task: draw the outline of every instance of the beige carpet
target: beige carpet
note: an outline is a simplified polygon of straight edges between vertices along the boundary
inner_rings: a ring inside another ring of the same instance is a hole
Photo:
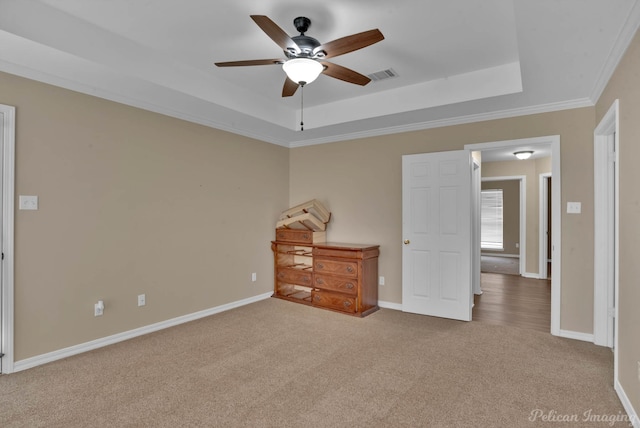
[[[531,330],[491,325],[480,322],[464,323],[383,309],[363,319],[356,318],[270,298],[254,304],[22,372],[0,377],[0,427],[449,427],[610,426],[608,419],[625,413],[612,387],[612,352],[608,349]],[[579,421],[561,424],[542,420],[552,418],[571,418]],[[607,419],[598,423],[585,420],[585,413]],[[530,420],[535,409],[541,410],[536,420]]]

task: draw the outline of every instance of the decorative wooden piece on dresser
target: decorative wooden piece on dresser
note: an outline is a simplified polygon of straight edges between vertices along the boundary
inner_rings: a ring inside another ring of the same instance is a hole
[[[278,234],[283,229],[276,229],[277,240],[272,242],[271,246],[274,253],[274,270],[275,276],[274,297],[363,317],[379,309],[377,287],[379,245],[331,243],[313,243],[311,237],[306,242],[278,241]]]

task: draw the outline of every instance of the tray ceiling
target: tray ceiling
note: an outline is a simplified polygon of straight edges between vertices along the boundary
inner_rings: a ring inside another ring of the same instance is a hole
[[[486,0],[479,2],[464,0],[401,0],[395,1],[329,0],[314,2],[235,0],[145,1],[115,0],[0,0],[0,70],[289,147],[293,147],[486,119],[593,105],[640,23],[640,8],[635,0]],[[248,16],[252,14],[267,15],[290,35],[297,35],[292,19],[305,15],[313,21],[307,35],[324,42],[377,27],[386,36],[384,41],[331,60],[368,76],[391,68],[398,76],[361,87],[323,76],[304,88],[304,131],[300,131],[301,91],[288,98],[280,97],[285,74],[279,65],[218,69],[213,62],[284,57],[281,50]]]

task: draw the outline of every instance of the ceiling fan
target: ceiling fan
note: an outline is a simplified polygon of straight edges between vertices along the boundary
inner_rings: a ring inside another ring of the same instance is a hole
[[[286,59],[268,59],[222,62],[214,63],[219,67],[250,66],[281,64],[287,75],[282,92],[283,97],[293,96],[298,87],[313,82],[321,73],[328,76],[348,82],[364,86],[371,81],[368,77],[348,68],[326,61],[325,59],[345,54],[371,45],[385,39],[378,29],[371,30],[348,36],[322,44],[317,39],[304,35],[311,24],[310,18],[300,17],[294,19],[294,25],[300,35],[291,37],[268,17],[261,15],[250,15],[256,24],[277,44],[282,48]]]

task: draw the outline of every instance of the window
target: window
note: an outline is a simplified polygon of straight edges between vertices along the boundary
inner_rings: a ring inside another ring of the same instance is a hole
[[[494,189],[490,190],[481,190],[481,249],[503,250],[503,189]]]

